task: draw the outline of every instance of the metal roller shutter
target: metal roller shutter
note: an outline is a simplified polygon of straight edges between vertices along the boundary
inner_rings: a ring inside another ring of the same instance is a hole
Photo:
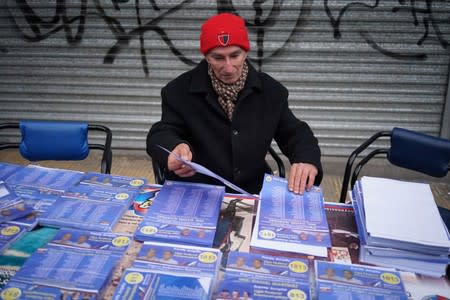
[[[190,68],[202,58],[198,50],[199,29],[203,21],[218,11],[233,11],[247,19],[252,47],[250,55],[254,65],[284,83],[290,91],[290,105],[296,115],[310,124],[319,139],[324,155],[335,156],[346,155],[365,138],[377,130],[400,126],[450,138],[450,110],[447,98],[449,57],[448,50],[450,2],[444,1],[298,1],[137,1],[3,1],[0,10],[0,121],[13,121],[24,118],[41,119],[85,120],[111,126],[114,135],[113,144],[115,149],[144,149],[146,134],[151,125],[160,118],[160,88],[171,79]]]

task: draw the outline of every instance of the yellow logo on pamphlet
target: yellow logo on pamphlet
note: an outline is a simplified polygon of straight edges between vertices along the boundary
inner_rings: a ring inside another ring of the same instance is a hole
[[[287,295],[290,300],[303,300],[307,299],[307,297],[306,293],[298,289],[292,289],[288,291],[288,295]]]
[[[291,261],[293,262],[289,263],[289,269],[294,272],[297,273],[304,273],[308,271],[308,266],[304,263],[300,261]]]
[[[276,237],[276,233],[271,230],[262,230],[259,232],[259,236],[264,239],[272,239]]]
[[[144,234],[149,235],[155,234],[158,230],[156,227],[152,226],[143,226],[140,230],[140,232]]]
[[[396,275],[392,273],[389,273],[385,272],[387,273],[382,273],[380,276],[381,280],[387,283],[392,285],[396,285],[400,283],[400,278]]]
[[[144,181],[140,179],[135,179],[131,181],[130,184],[132,186],[142,186],[144,183]]]
[[[115,198],[115,199],[120,200],[125,200],[129,198],[129,197],[128,193],[120,193],[116,195]]]
[[[199,261],[203,263],[214,263],[217,259],[217,255],[212,252],[202,252],[198,257]]]
[[[20,232],[20,228],[17,226],[7,226],[1,230],[1,234],[5,236],[11,236],[16,234]]]
[[[112,240],[112,244],[116,247],[121,247],[129,245],[130,241],[130,238],[126,236],[121,236],[117,237]]]
[[[15,287],[10,287],[12,288],[8,288],[2,291],[0,295],[1,297],[1,299],[8,300],[12,300],[19,299],[19,298],[22,294],[21,290],[20,289]]]
[[[131,284],[138,284],[142,282],[144,278],[142,274],[138,272],[130,272],[132,273],[128,273],[125,277],[125,282]]]

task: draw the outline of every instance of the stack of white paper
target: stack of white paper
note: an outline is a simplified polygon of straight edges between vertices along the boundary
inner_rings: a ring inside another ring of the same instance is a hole
[[[408,271],[434,276],[440,276],[445,274],[445,270],[449,262],[450,244],[449,234],[446,227],[441,218],[430,188],[429,184],[415,183],[382,178],[364,177],[357,182],[353,191],[353,201],[361,242],[360,261],[385,266],[396,267],[401,270]]]

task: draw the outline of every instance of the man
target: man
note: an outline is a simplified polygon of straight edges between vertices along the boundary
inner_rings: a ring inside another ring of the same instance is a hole
[[[234,14],[222,13],[207,20],[202,26],[200,38],[200,50],[205,57],[195,68],[183,74],[165,86],[161,91],[162,101],[162,120],[153,125],[147,137],[147,152],[170,172],[166,175],[168,179],[220,184],[217,180],[199,174],[181,162],[173,155],[168,156],[156,145],[160,145],[187,160],[195,161],[247,191],[256,194],[260,191],[266,169],[265,157],[274,138],[281,150],[289,159],[291,166],[288,178],[288,186],[291,191],[300,193],[311,188],[313,184],[319,185],[322,178],[322,170],[318,142],[309,126],[296,118],[288,107],[288,91],[283,85],[265,73],[257,72],[251,65],[247,59],[250,46],[244,20]]]

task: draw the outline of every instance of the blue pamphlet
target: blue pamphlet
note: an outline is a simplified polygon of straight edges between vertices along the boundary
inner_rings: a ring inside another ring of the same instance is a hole
[[[315,272],[318,299],[325,299],[335,300],[344,298],[349,299],[390,299],[407,300],[408,298],[405,292],[403,283],[399,273],[391,269],[386,269],[367,266],[354,264],[343,264],[321,261],[315,261]]]
[[[211,299],[212,289],[211,278],[198,276],[159,274],[145,269],[129,268],[125,271],[113,296],[112,300],[120,300],[124,299],[137,300],[145,299],[158,300],[182,300],[186,299],[197,300],[207,300]]]
[[[172,273],[180,275],[194,275],[208,276],[214,280],[217,276],[221,261],[221,253],[219,249],[210,248],[185,245],[150,242],[144,242],[142,247],[133,265],[135,267],[157,272]]]
[[[179,182],[167,180],[155,198],[147,214],[143,219],[136,231],[135,239],[145,241],[155,241],[184,244],[190,244],[204,246],[212,246],[221,205],[224,194],[224,187],[206,184]]]
[[[97,185],[102,186],[123,188],[127,188],[138,189],[143,186],[147,183],[147,179],[143,178],[137,178],[125,176],[106,174],[93,172],[89,172],[84,174],[80,181],[80,184]]]
[[[264,180],[263,187],[261,191],[255,225],[251,243],[251,247],[273,250],[286,249],[291,252],[306,254],[324,257],[327,257],[327,247],[331,247],[331,240],[323,200],[323,193],[320,187],[312,187],[311,191],[306,191],[301,195],[289,191],[287,185],[287,179],[275,176],[266,174]]]
[[[0,181],[4,181],[10,176],[14,173],[23,168],[25,167],[21,165],[12,164],[10,163],[0,162]]]
[[[76,171],[43,167],[34,165],[29,165],[20,169],[7,178],[6,183],[12,186],[19,184],[37,187],[44,189],[56,191],[64,191],[70,187],[78,183],[82,177],[84,173]]]

